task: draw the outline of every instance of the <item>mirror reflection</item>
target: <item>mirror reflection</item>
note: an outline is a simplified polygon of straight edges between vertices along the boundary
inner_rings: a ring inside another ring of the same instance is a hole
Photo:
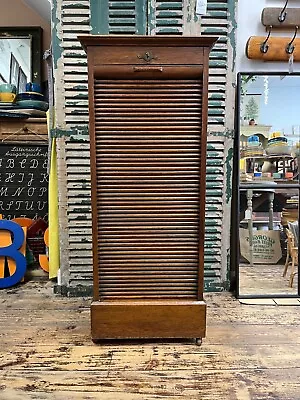
[[[239,295],[298,295],[298,247],[299,231],[298,226],[300,133],[300,116],[299,112],[300,96],[300,75],[254,75],[240,74],[239,135],[240,154],[239,163],[239,202],[240,206],[239,215]]]
[[[31,37],[0,37],[0,83],[9,83],[15,85],[19,93],[25,91],[26,83],[31,80]]]
[[[249,188],[240,190],[240,224],[239,231],[240,245],[239,272],[240,294],[254,295],[275,294],[297,294],[297,281],[295,277],[298,267],[298,189],[292,190],[280,189],[270,186],[270,188]]]

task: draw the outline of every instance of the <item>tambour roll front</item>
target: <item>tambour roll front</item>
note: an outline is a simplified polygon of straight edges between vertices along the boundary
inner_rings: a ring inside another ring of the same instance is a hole
[[[205,336],[206,322],[206,306],[203,300],[203,275],[207,110],[208,64],[209,52],[216,38],[201,37],[143,36],[88,36],[78,37],[88,55],[93,231],[94,298],[91,307],[93,339],[132,338],[201,338]]]

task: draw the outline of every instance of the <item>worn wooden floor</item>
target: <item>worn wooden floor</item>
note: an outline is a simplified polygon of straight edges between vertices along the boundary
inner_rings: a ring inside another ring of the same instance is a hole
[[[173,342],[115,342],[98,345],[92,343],[89,336],[90,326],[89,299],[62,298],[52,295],[51,283],[31,282],[16,288],[0,291],[0,400],[52,399],[74,400],[81,399],[121,400],[183,399],[212,400],[244,400],[255,399],[300,400],[300,306],[262,306],[242,305],[227,293],[206,295],[208,306],[208,322],[207,337],[200,348],[189,341]]]
[[[240,293],[244,295],[284,295],[296,295],[298,291],[297,281],[299,280],[297,274],[294,279],[293,287],[291,288],[289,284],[290,274],[290,266],[287,274],[284,278],[283,275],[284,265],[279,264],[271,265],[255,264],[251,266],[248,264],[240,264],[239,271]]]

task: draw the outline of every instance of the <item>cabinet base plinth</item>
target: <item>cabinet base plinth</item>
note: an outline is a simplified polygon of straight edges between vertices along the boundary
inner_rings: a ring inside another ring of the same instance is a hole
[[[133,302],[119,301],[94,301],[91,306],[92,340],[108,339],[161,338],[201,338],[205,337],[206,325],[206,304],[202,301],[137,301]]]

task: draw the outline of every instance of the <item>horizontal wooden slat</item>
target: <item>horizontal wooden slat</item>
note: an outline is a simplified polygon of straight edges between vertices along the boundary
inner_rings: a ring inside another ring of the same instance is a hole
[[[97,221],[98,227],[99,288],[101,297],[108,298],[156,296],[168,296],[176,294],[180,296],[195,297],[197,292],[199,246],[198,242],[199,222],[199,150],[201,142],[201,124],[202,82],[189,80],[179,82],[170,80],[158,81],[120,81],[96,80],[94,85],[95,95],[95,138],[96,172],[98,184],[95,194],[97,199],[98,217]]]

